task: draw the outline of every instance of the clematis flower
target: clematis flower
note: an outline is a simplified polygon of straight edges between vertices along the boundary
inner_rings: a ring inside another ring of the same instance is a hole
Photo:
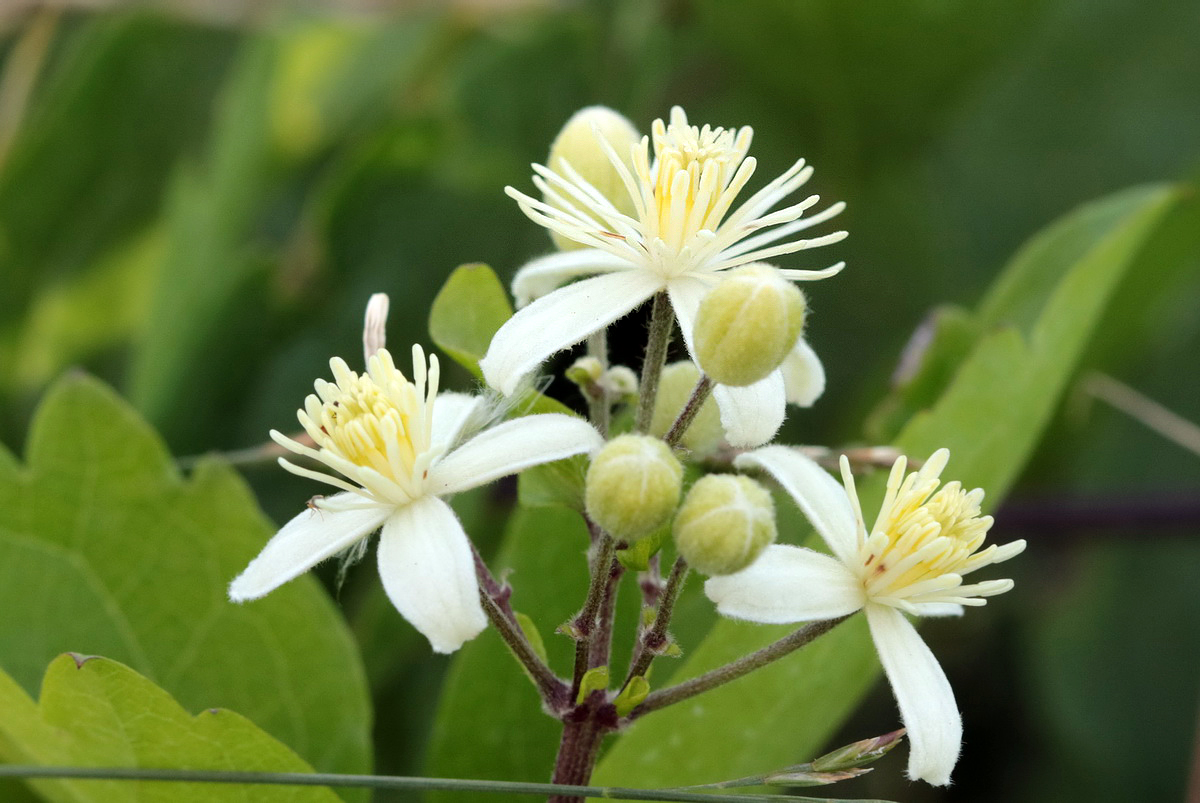
[[[937,488],[950,453],[944,449],[935,452],[920,470],[905,475],[906,461],[902,456],[893,465],[881,509],[872,529],[867,531],[846,457],[841,462],[844,488],[811,459],[785,447],[772,446],[742,455],[735,462],[740,468],[760,468],[772,475],[793,498],[832,551],[833,557],[795,546],[771,545],[755,563],[738,574],[708,579],[704,590],[723,615],[756,622],[777,624],[834,619],[864,609],[875,646],[894,693],[911,743],[908,776],[937,785],[947,784],[961,747],[962,723],[950,684],[934,656],[905,616],[959,615],[965,606],[982,606],[988,597],[1011,590],[1012,580],[987,580],[964,585],[964,576],[985,566],[1012,558],[1026,548],[1023,540],[981,548],[993,518],[979,515],[983,490],[964,491],[956,481]]]
[[[550,167],[534,164],[534,183],[547,200],[539,200],[509,187],[505,189],[529,218],[562,237],[586,247],[536,259],[519,270],[513,286],[518,305],[525,305],[497,331],[480,366],[488,383],[506,395],[514,392],[522,377],[555,352],[566,349],[632,311],[661,290],[668,295],[690,353],[696,312],[705,293],[730,268],[839,241],[847,235],[844,230],[812,239],[786,239],[837,215],[845,207],[841,202],[807,218],[803,214],[820,201],[815,195],[776,211],[770,211],[807,181],[813,172],[802,159],[734,209],[734,202],[755,171],[756,159],[747,156],[753,130],[690,126],[682,108],[674,107],[668,124],[656,119],[652,129],[654,161],[649,156],[651,137],[632,145],[630,168],[597,128],[596,137],[628,193],[635,214],[625,214],[563,159]],[[743,388],[717,386],[714,392],[728,439],[734,446],[758,446],[771,439],[783,420],[786,401],[808,406],[823,390],[824,374],[814,352],[801,339],[782,367],[759,382]],[[789,280],[804,281],[833,277],[845,264],[840,263],[824,270],[782,270]]]
[[[312,448],[272,430],[271,437],[290,451],[322,463],[346,478],[308,469],[281,458],[279,463],[290,472],[331,485],[342,493],[319,499],[285,525],[229,587],[229,597],[236,602],[259,598],[328,558],[345,552],[382,528],[378,554],[379,571],[385,591],[399,612],[428,638],[435,652],[451,653],[486,627],[470,543],[454,512],[441,497],[465,491],[532,466],[598,449],[603,440],[586,421],[561,414],[534,415],[504,422],[459,443],[482,400],[462,394],[438,394],[438,359],[414,344],[411,382],[395,365],[389,352],[381,347],[369,356],[366,374],[357,374],[339,357],[330,361],[335,383],[318,379],[297,418],[317,446]],[[369,312],[364,340],[369,354],[382,339],[381,325]]]

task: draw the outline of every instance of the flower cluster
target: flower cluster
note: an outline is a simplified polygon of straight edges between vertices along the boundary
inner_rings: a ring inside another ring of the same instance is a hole
[[[910,777],[947,784],[961,745],[962,723],[947,678],[908,617],[955,615],[1013,587],[1010,580],[965,581],[968,574],[1021,553],[1024,541],[984,546],[992,518],[980,514],[983,492],[940,481],[950,455],[941,449],[910,473],[904,456],[895,461],[875,524],[867,528],[847,457],[841,457],[842,484],[796,447],[772,444],[789,404],[811,406],[824,390],[824,369],[803,335],[808,302],[793,282],[832,278],[844,265],[808,270],[775,267],[763,261],[839,242],[844,230],[805,239],[795,235],[833,219],[845,205],[819,206],[815,195],[783,205],[813,174],[802,159],[752,195],[741,197],[755,171],[750,128],[695,127],[677,107],[645,136],[612,110],[592,107],[571,118],[532,180],[541,198],[507,187],[523,213],[549,231],[558,250],[519,269],[512,286],[519,310],[497,330],[478,368],[493,391],[513,396],[548,357],[583,341],[653,299],[652,325],[640,376],[594,352],[566,372],[588,397],[591,420],[564,414],[526,415],[489,426],[485,398],[439,391],[439,361],[413,345],[411,379],[398,368],[385,346],[386,296],[372,297],[364,329],[364,374],[336,358],[329,363],[334,381],[319,380],[297,416],[305,435],[271,437],[303,461],[280,459],[284,469],[336,488],[286,524],[228,589],[235,602],[258,598],[328,558],[354,552],[379,529],[378,568],[389,599],[439,652],[453,652],[493,623],[542,693],[545,710],[569,722],[595,721],[594,738],[645,713],[707,688],[705,680],[650,694],[649,663],[672,647],[667,629],[675,600],[691,569],[709,576],[704,590],[722,615],[760,623],[833,623],[862,610],[911,739]],[[531,646],[502,586],[492,577],[444,498],[537,465],[579,455],[592,459],[579,502],[593,536],[590,587],[581,612],[561,630],[577,640],[575,676],[559,679]],[[639,582],[647,604],[624,685],[607,690],[613,602],[624,569],[615,552],[638,547],[645,562]],[[770,482],[792,497],[833,554],[779,543]],[[667,581],[659,575],[657,549],[672,534],[677,558]],[[690,359],[664,366],[666,348],[676,325]],[[685,465],[717,471],[690,482]],[[710,684],[735,677],[743,665],[735,662]],[[785,638],[777,657],[805,643]],[[594,760],[595,750],[582,744],[583,761]]]

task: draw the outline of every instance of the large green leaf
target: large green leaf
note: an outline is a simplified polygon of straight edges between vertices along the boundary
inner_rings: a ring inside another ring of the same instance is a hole
[[[7,763],[96,767],[136,767],[244,771],[311,772],[311,766],[239,713],[211,707],[193,717],[165,691],[123,664],[105,658],[67,654],[56,658],[46,670],[37,704],[13,679],[0,670],[0,711],[0,755]],[[337,795],[325,788],[99,781],[35,780],[28,783],[47,799],[57,803],[184,802],[230,801],[337,801]]]
[[[1172,188],[1152,187],[1127,191],[1084,207],[1039,235],[1016,258],[983,308],[983,322],[993,329],[979,340],[933,408],[916,415],[896,441],[905,452],[921,457],[944,445],[953,455],[947,475],[986,489],[993,507],[1017,474],[1054,409],[1119,280],[1175,198]],[[616,743],[597,769],[597,782],[663,785],[714,780],[770,769],[816,754],[880,671],[864,626],[856,619],[800,653],[752,676],[642,720]],[[749,651],[785,631],[722,620],[689,657],[679,676],[695,675]],[[1011,291],[1016,277],[1048,274],[1060,277],[1053,285],[1031,281],[1024,292]],[[690,739],[687,733],[736,729],[745,738],[712,740]],[[870,510],[881,494],[881,476],[861,486],[865,509]]]
[[[430,313],[429,324],[430,335],[437,345],[477,378],[483,377],[477,364],[486,353],[494,333],[512,316],[512,308],[502,284],[491,268],[481,264],[462,265],[452,272],[434,300]]]
[[[96,381],[74,375],[52,388],[38,411],[28,443],[26,466],[0,449],[0,664],[30,693],[50,659],[64,650],[105,655],[126,663],[169,691],[190,709],[220,706],[240,710],[322,770],[356,772],[370,768],[370,714],[362,667],[350,636],[322,589],[305,577],[254,603],[239,607],[227,601],[224,588],[258,551],[273,532],[240,477],[219,461],[204,461],[189,480],[182,479],[156,435],[122,402]]]

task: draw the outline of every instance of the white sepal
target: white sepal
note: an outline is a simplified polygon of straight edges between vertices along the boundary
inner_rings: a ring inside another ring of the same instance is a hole
[[[859,524],[846,489],[814,461],[793,449],[781,446],[769,446],[739,456],[734,462],[738,468],[759,467],[773,476],[794,500],[836,556],[845,564],[852,565],[857,562]]]
[[[591,278],[566,286],[520,310],[495,333],[487,353],[479,365],[488,384],[505,395],[513,394],[523,377],[556,352],[568,348],[627,314],[662,288],[661,280],[643,271],[622,271]]]
[[[862,608],[865,598],[861,584],[851,571],[836,559],[804,548],[787,545],[772,545],[750,566],[735,574],[710,578],[705,584],[705,593],[723,615],[766,624],[780,624],[831,619],[848,615]]]
[[[775,370],[765,378],[749,386],[739,387],[716,385],[713,390],[713,397],[718,406],[727,441],[734,447],[753,448],[769,442],[776,434],[784,421],[786,410],[786,401],[783,377],[780,371]]]
[[[824,392],[826,384],[826,375],[821,361],[802,335],[780,367],[784,379],[787,401],[802,407],[811,407]]]
[[[440,496],[468,490],[533,466],[597,450],[604,442],[591,424],[579,418],[563,414],[539,414],[512,420],[486,430],[455,449],[430,469],[427,487],[430,493]]]
[[[961,748],[962,722],[950,684],[936,659],[910,622],[895,608],[869,603],[866,613],[873,640],[897,701],[910,744],[910,754],[907,773],[912,780],[923,780],[934,785],[947,785]]]
[[[452,653],[483,630],[487,623],[480,601],[473,556],[467,537],[449,505],[434,497],[424,497],[395,511],[384,524],[378,552],[379,572],[387,595],[399,612],[419,631],[428,638],[435,652]]]
[[[231,582],[228,593],[231,601],[238,602],[259,598],[298,576],[322,561],[341,552],[379,528],[390,512],[390,508],[372,506],[325,510],[315,507],[304,510],[284,525],[240,575]],[[347,491],[324,500],[332,507],[365,503],[363,497]]]
[[[440,392],[434,400],[430,445],[435,448],[448,449],[457,442],[471,419],[473,414],[483,406],[484,398],[468,394],[449,392]]]
[[[529,261],[516,272],[512,284],[512,291],[517,308],[522,308],[538,298],[547,294],[574,279],[595,274],[633,269],[630,261],[598,249],[589,248],[556,253]]]
[[[929,602],[927,603],[913,603],[913,606],[916,610],[918,616],[925,617],[939,618],[950,617],[960,617],[964,615],[965,610],[964,605],[953,603]]]

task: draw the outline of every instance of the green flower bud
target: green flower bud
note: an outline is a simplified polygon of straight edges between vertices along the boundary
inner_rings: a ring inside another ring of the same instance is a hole
[[[693,485],[679,510],[674,523],[674,533],[679,553],[699,572],[709,575],[733,574],[749,566],[776,537],[775,513],[771,496],[760,484],[743,475],[707,475]]]
[[[649,432],[659,438],[666,434],[689,399],[700,377],[700,371],[692,361],[688,360],[667,364],[662,371]],[[708,454],[716,449],[724,435],[717,405],[710,396],[701,407],[696,417],[682,437],[681,444],[696,454]]]
[[[659,439],[643,435],[621,435],[606,444],[593,460],[587,474],[585,493],[585,504],[588,516],[615,537],[632,541],[647,535],[667,522],[679,503],[683,468],[668,446]]]
[[[621,212],[634,216],[635,209],[626,187],[597,138],[597,134],[605,139],[627,168],[632,169],[631,146],[640,141],[641,135],[627,119],[611,109],[601,106],[591,106],[580,110],[569,119],[552,144],[546,166],[561,175],[567,175],[561,163],[564,159],[575,171]],[[555,232],[549,232],[558,250],[572,250],[586,247]],[[561,206],[547,196],[544,201],[553,206]]]
[[[733,386],[746,386],[763,379],[780,365],[795,345],[803,327],[807,303],[800,290],[773,268],[765,264],[755,263],[732,271],[704,297],[697,313],[693,333],[695,353],[702,369],[717,383]]]
[[[603,374],[604,368],[599,359],[589,356],[578,358],[566,371],[564,376],[573,383],[581,387],[586,387],[597,382]]]

